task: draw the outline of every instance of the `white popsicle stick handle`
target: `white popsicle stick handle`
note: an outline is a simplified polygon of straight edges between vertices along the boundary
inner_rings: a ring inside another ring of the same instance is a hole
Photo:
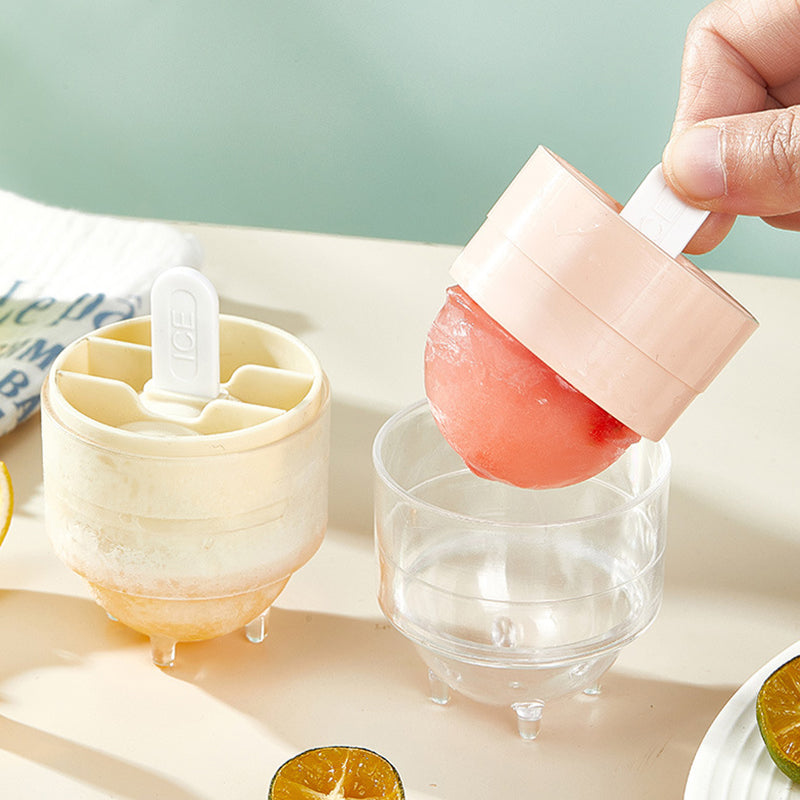
[[[696,208],[682,201],[670,188],[664,178],[660,163],[651,170],[620,213],[621,217],[635,227],[673,258],[682,252],[708,215],[709,211]]]
[[[156,279],[151,290],[152,380],[147,387],[158,392],[174,393],[209,400],[218,396],[220,389],[219,324],[219,305],[217,293],[212,283],[197,270],[187,267],[175,267],[164,272]]]

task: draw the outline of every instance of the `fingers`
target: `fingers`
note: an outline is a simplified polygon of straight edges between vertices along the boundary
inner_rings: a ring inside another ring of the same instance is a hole
[[[664,175],[674,190],[696,205],[717,212],[779,218],[800,212],[800,105],[787,108],[708,120],[689,127],[672,137],[663,155]]]
[[[800,5],[794,0],[717,0],[699,12],[690,25],[686,37],[681,75],[681,87],[675,121],[674,133],[705,119],[753,112],[778,105],[785,106],[798,102],[796,80],[800,74]]]
[[[685,44],[681,74],[680,90],[673,128],[674,134],[695,123],[709,118],[750,112],[762,108],[767,92],[765,85],[758,73],[736,49],[724,38],[720,36],[712,25],[703,19],[714,8],[715,4],[705,9],[690,25]]]
[[[775,227],[800,231],[800,105],[800,35],[800,3],[796,0],[715,0],[694,18],[687,33],[681,76],[681,87],[672,135],[663,156],[664,175],[674,190],[694,204],[713,211],[686,249],[687,253],[703,253],[715,247],[726,236],[738,214],[759,216]]]
[[[713,213],[706,220],[692,239],[683,250],[686,254],[693,255],[706,253],[721,243],[732,227],[736,219],[733,215]],[[762,218],[765,222],[777,228],[794,231],[800,231],[800,213]]]
[[[730,231],[736,219],[735,215],[721,214],[711,214],[706,220],[684,249],[686,254],[701,254],[710,251],[720,243]]]
[[[796,213],[794,214],[783,215],[768,217],[763,217],[764,221],[776,228],[795,231],[800,231],[800,213]]]

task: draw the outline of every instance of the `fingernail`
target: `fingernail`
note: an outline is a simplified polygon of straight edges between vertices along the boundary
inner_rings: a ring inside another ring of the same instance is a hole
[[[721,150],[721,130],[715,126],[702,124],[693,126],[680,134],[669,144],[668,158],[671,169],[671,177],[689,198],[701,201],[714,199],[725,195],[726,179]]]

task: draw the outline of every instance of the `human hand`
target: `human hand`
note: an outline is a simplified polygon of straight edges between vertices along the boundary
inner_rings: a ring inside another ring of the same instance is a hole
[[[674,190],[694,204],[713,211],[685,250],[690,253],[703,253],[715,247],[726,236],[738,214],[759,216],[775,227],[800,231],[800,105],[800,37],[800,5],[794,0],[715,0],[692,20],[687,33],[682,66],[680,92],[672,134],[663,156],[664,175]]]

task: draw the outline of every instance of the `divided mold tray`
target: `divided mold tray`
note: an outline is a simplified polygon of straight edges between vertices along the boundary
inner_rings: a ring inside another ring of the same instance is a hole
[[[222,317],[220,335],[220,361],[221,391],[218,397],[202,406],[197,414],[178,418],[167,412],[162,414],[141,398],[151,374],[150,324],[145,317],[87,336],[74,346],[60,365],[56,379],[63,396],[72,407],[94,421],[114,428],[145,433],[172,433],[176,422],[185,434],[213,435],[233,432],[280,418],[318,394],[310,390],[321,381],[321,372],[312,355],[295,339],[278,328]]]

